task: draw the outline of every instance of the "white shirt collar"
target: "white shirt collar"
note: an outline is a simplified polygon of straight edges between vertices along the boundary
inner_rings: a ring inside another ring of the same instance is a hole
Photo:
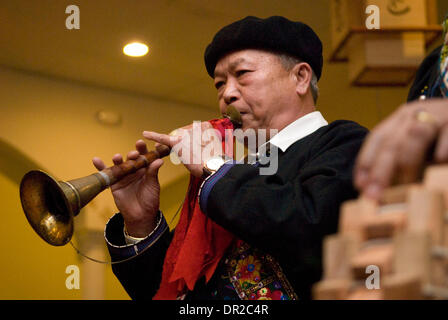
[[[313,112],[309,113],[291,123],[275,135],[274,137],[270,139],[269,143],[274,145],[280,149],[284,152],[294,143],[303,138],[311,134],[320,128],[329,124],[318,110]]]

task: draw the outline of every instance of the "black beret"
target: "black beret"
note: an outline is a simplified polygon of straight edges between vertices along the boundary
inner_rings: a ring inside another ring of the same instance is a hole
[[[214,37],[211,43],[207,46],[204,56],[207,71],[210,76],[214,78],[214,70],[219,59],[226,54],[236,50],[247,49],[264,49],[276,52],[289,54],[309,64],[319,80],[321,76],[323,63],[322,48],[322,44],[316,33],[307,25],[301,22],[294,22],[280,16],[273,16],[265,19],[249,16],[221,29]]]

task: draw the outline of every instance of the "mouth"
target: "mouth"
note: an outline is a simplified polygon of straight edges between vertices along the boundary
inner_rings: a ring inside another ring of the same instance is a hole
[[[237,112],[238,112],[241,117],[249,114],[249,112],[240,110],[235,108]]]
[[[225,117],[229,119],[233,124],[235,128],[240,128],[242,125],[242,114],[232,105],[228,105],[223,115]]]

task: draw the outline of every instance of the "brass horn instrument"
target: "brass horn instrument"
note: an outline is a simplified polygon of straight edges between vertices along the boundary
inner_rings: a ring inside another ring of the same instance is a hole
[[[171,149],[165,145],[159,147],[136,160],[128,160],[119,165],[112,166],[88,176],[68,181],[58,181],[49,174],[39,170],[30,171],[23,177],[20,186],[20,196],[23,209],[29,223],[37,234],[48,243],[54,246],[61,246],[66,244],[71,240],[74,230],[74,217],[78,215],[80,210],[104,190],[126,176],[135,172],[141,168],[146,167],[155,160],[169,155]],[[240,114],[233,106],[229,106],[224,117],[230,120],[235,128],[241,127],[242,120]]]

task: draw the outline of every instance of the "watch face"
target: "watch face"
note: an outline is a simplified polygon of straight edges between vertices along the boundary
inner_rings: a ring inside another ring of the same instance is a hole
[[[206,161],[206,167],[210,170],[215,171],[219,169],[224,163],[225,162],[223,158],[218,156],[217,157],[213,157]]]

